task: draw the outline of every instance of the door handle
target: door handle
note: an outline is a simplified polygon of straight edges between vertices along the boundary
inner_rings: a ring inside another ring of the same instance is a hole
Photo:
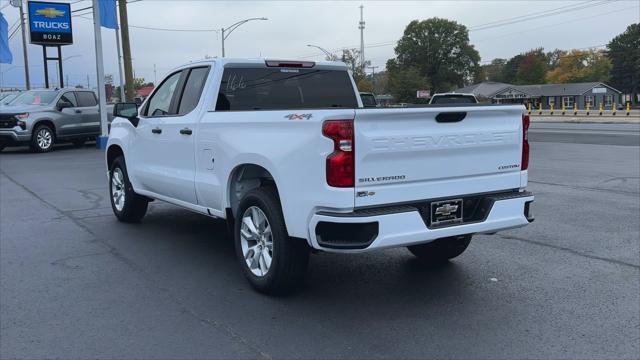
[[[80,110],[75,110],[75,113],[78,114],[82,113],[82,111]]]
[[[191,129],[188,128],[184,128],[180,130],[180,134],[187,135],[191,135],[193,133]]]
[[[152,133],[156,134],[160,134],[162,133],[162,129],[155,127],[157,128],[155,128],[151,130],[152,132]]]

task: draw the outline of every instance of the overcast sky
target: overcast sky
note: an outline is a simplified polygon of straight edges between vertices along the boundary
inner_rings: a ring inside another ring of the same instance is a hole
[[[345,47],[359,48],[360,34],[358,28],[360,3],[364,5],[366,58],[382,69],[388,59],[394,56],[393,42],[400,38],[405,27],[411,20],[439,17],[457,21],[471,29],[470,38],[485,63],[496,57],[507,58],[532,48],[543,47],[547,50],[591,47],[606,44],[630,24],[640,22],[640,0],[598,1],[343,1],[282,1],[142,0],[128,5],[130,26],[188,30],[212,30],[228,26],[239,20],[252,17],[267,17],[268,21],[253,21],[242,26],[230,35],[226,42],[226,55],[230,57],[253,57],[323,59],[322,53],[305,45],[314,44],[336,52]],[[161,31],[131,27],[130,31],[134,69],[137,77],[143,77],[148,81],[154,81],[154,64],[156,64],[158,81],[173,67],[187,62],[221,54],[219,31]],[[63,58],[74,56],[63,63],[71,85],[86,84],[89,74],[91,86],[95,86],[95,55],[91,12],[83,11],[74,14],[88,14],[73,17],[74,45],[63,47]],[[10,41],[15,63],[0,65],[5,86],[24,86],[22,63],[21,37],[18,32]],[[103,29],[105,72],[113,75],[118,84],[117,60],[114,30]],[[40,46],[28,45],[32,84],[42,87],[43,81],[42,51]],[[18,20],[18,10],[7,5],[9,0],[0,0],[0,6],[10,26]],[[511,24],[483,29],[479,26],[515,17]],[[518,21],[525,16],[554,9],[561,9],[553,13],[524,21]],[[91,6],[91,1],[70,0],[73,10]],[[54,61],[50,63],[51,82],[55,81]]]

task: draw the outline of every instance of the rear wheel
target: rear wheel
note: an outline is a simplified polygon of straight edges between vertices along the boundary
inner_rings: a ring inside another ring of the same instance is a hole
[[[472,235],[465,235],[463,236],[451,237],[438,239],[428,243],[424,244],[409,246],[408,248],[411,253],[421,260],[433,264],[443,263],[462,254],[467,248],[471,241]]]
[[[143,218],[146,213],[148,205],[148,199],[135,193],[129,180],[125,165],[124,158],[121,156],[114,160],[111,166],[109,179],[110,181],[110,197],[113,212],[118,219],[123,222],[138,222]]]
[[[284,221],[278,195],[275,189],[269,187],[255,189],[249,192],[241,201],[238,211],[238,217],[235,223],[235,241],[236,255],[244,274],[254,288],[261,292],[269,294],[280,294],[292,291],[301,283],[305,275],[309,257],[309,248],[304,240],[289,238]]]
[[[50,126],[46,125],[38,125],[34,130],[31,141],[30,148],[35,152],[47,152],[52,150],[55,140],[55,135],[53,131]]]

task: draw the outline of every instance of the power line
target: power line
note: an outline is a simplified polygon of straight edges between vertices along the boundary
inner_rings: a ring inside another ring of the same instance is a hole
[[[573,7],[569,9],[551,11],[546,13],[542,13],[537,15],[529,15],[525,18],[520,17],[504,20],[498,24],[481,26],[471,27],[470,26],[469,31],[478,31],[490,29],[523,22],[537,19],[550,16],[554,16],[559,14],[563,14],[570,10],[575,11],[581,10],[593,7],[602,5],[606,3],[614,3],[620,0],[605,0],[596,3],[592,3],[584,5],[578,6]]]
[[[567,11],[572,10],[576,11],[602,5],[608,3],[613,3],[621,0],[604,0],[596,2],[589,1],[568,5],[558,8],[547,10],[543,12],[534,13],[495,21],[488,23],[478,25],[469,28],[469,32],[478,31],[509,25],[516,23],[520,24],[521,22],[533,20],[547,16],[552,16],[564,13]],[[365,45],[365,48],[372,48],[396,45],[398,41],[387,41],[385,42],[376,43]],[[355,46],[345,46],[343,47],[331,49],[332,52],[350,48]],[[301,59],[317,57],[315,56],[321,55],[317,53],[312,55],[300,56]]]
[[[485,26],[512,20],[517,19],[524,18],[526,17],[558,10],[562,9],[566,9],[568,7],[579,6],[579,5],[588,3],[591,1],[584,1],[584,2],[577,4],[573,4],[567,5],[557,8],[543,11],[535,13],[530,13],[528,14],[515,17],[498,20],[482,24],[469,26],[471,28],[481,27]]]
[[[480,42],[488,40],[498,39],[508,37],[514,35],[525,33],[530,31],[542,29],[555,26],[562,25],[569,23],[585,20],[602,16],[614,13],[625,11],[629,9],[634,9],[639,7],[633,5],[632,7],[628,7],[608,12],[598,14],[586,17],[579,18],[558,23],[550,24],[542,26],[531,28],[525,30],[512,33],[505,35],[495,37],[491,37],[475,40],[475,42]]]

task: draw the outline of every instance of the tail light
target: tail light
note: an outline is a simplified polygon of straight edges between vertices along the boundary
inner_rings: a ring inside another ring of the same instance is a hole
[[[522,153],[521,170],[527,170],[529,163],[529,151],[530,153],[528,138],[528,134],[530,123],[530,118],[528,114],[523,114],[522,119],[523,138]]]
[[[322,131],[324,136],[334,140],[334,151],[326,158],[326,181],[329,186],[345,188],[348,187],[354,187],[355,169],[354,156],[354,131],[353,120],[330,120],[323,123]]]

